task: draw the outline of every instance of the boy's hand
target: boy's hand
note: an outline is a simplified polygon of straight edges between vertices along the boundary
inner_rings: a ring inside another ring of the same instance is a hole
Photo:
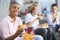
[[[21,25],[19,25],[17,30],[16,33],[16,34],[20,35],[23,31],[27,25],[25,24]]]
[[[60,32],[60,28],[59,27],[58,32]]]
[[[27,27],[27,25],[25,24],[21,25],[19,25],[18,28],[23,29]]]

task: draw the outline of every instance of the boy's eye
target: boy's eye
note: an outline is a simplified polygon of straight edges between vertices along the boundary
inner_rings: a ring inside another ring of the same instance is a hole
[[[13,7],[14,9],[18,9],[19,11],[19,7]]]
[[[19,6],[18,9],[19,11]]]
[[[15,9],[16,9],[16,7],[12,7]]]

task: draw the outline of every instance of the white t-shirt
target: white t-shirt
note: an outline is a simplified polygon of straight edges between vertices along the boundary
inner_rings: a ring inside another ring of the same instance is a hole
[[[37,15],[33,16],[32,15],[31,13],[28,13],[25,18],[25,22],[26,24],[34,20],[35,18],[36,20]],[[32,27],[35,29],[37,29],[39,25],[39,20],[37,20],[32,24],[31,28]]]
[[[14,21],[9,17],[11,16],[6,16],[0,23],[0,35],[2,38],[4,40],[8,37],[14,35],[15,34],[17,30],[19,25],[22,25],[22,22],[20,18],[18,17],[17,16],[15,21]],[[13,40],[18,40],[19,37],[18,37],[15,39]]]

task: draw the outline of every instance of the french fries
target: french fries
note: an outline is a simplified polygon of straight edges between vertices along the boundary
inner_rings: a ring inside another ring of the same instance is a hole
[[[34,40],[34,35],[32,34],[25,33],[23,37],[23,40]]]

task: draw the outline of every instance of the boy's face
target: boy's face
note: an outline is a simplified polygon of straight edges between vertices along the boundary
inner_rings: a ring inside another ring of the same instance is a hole
[[[20,9],[18,4],[12,4],[10,7],[10,14],[14,15],[12,16],[16,16],[20,13]]]
[[[57,6],[53,6],[52,9],[53,12],[57,12],[58,9]]]
[[[33,11],[34,14],[38,14],[38,7],[35,7],[35,9]]]

